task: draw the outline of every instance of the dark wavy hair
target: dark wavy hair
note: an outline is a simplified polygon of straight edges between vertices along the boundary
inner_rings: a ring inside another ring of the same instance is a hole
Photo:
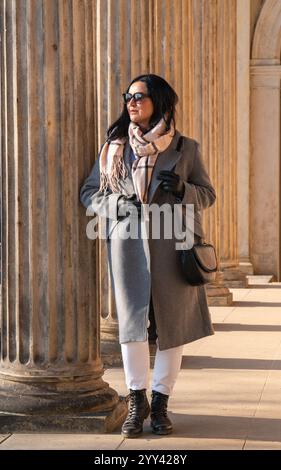
[[[175,107],[178,102],[178,96],[176,93],[166,80],[159,76],[154,74],[143,74],[145,75],[140,75],[133,79],[125,92],[128,92],[132,84],[138,81],[146,83],[147,91],[153,103],[154,111],[149,121],[150,129],[158,123],[161,118],[165,120],[167,128],[169,131],[172,120],[176,128],[175,115]],[[115,122],[111,124],[107,131],[107,140],[113,140],[117,138],[128,137],[128,128],[131,120],[125,103],[121,114]],[[164,117],[165,113],[167,113],[167,119]]]

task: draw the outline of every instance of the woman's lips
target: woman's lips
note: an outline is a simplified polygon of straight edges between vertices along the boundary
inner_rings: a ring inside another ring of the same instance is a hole
[[[134,114],[138,112],[135,110],[130,110],[130,114]]]

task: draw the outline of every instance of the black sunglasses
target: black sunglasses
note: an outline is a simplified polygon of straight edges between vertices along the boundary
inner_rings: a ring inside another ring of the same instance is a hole
[[[123,98],[125,104],[128,104],[131,100],[133,98],[135,102],[139,102],[143,100],[144,98],[149,96],[150,95],[141,92],[137,92],[133,94],[133,95],[129,93],[124,93],[122,94]]]

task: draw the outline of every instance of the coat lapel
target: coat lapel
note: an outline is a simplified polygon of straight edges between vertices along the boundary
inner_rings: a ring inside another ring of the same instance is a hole
[[[181,134],[177,130],[169,147],[165,151],[158,155],[153,171],[148,193],[148,203],[151,203],[155,193],[157,189],[161,182],[157,177],[159,171],[164,170],[171,170],[174,168],[182,154],[182,152],[176,150],[177,143]]]

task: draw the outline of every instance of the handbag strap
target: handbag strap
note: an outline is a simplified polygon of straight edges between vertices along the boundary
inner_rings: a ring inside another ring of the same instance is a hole
[[[177,151],[180,151],[183,143],[183,137],[184,136],[180,135],[176,148]],[[205,238],[206,237],[203,237],[199,236],[200,240],[200,242],[199,240],[200,245],[206,243],[204,242]]]

